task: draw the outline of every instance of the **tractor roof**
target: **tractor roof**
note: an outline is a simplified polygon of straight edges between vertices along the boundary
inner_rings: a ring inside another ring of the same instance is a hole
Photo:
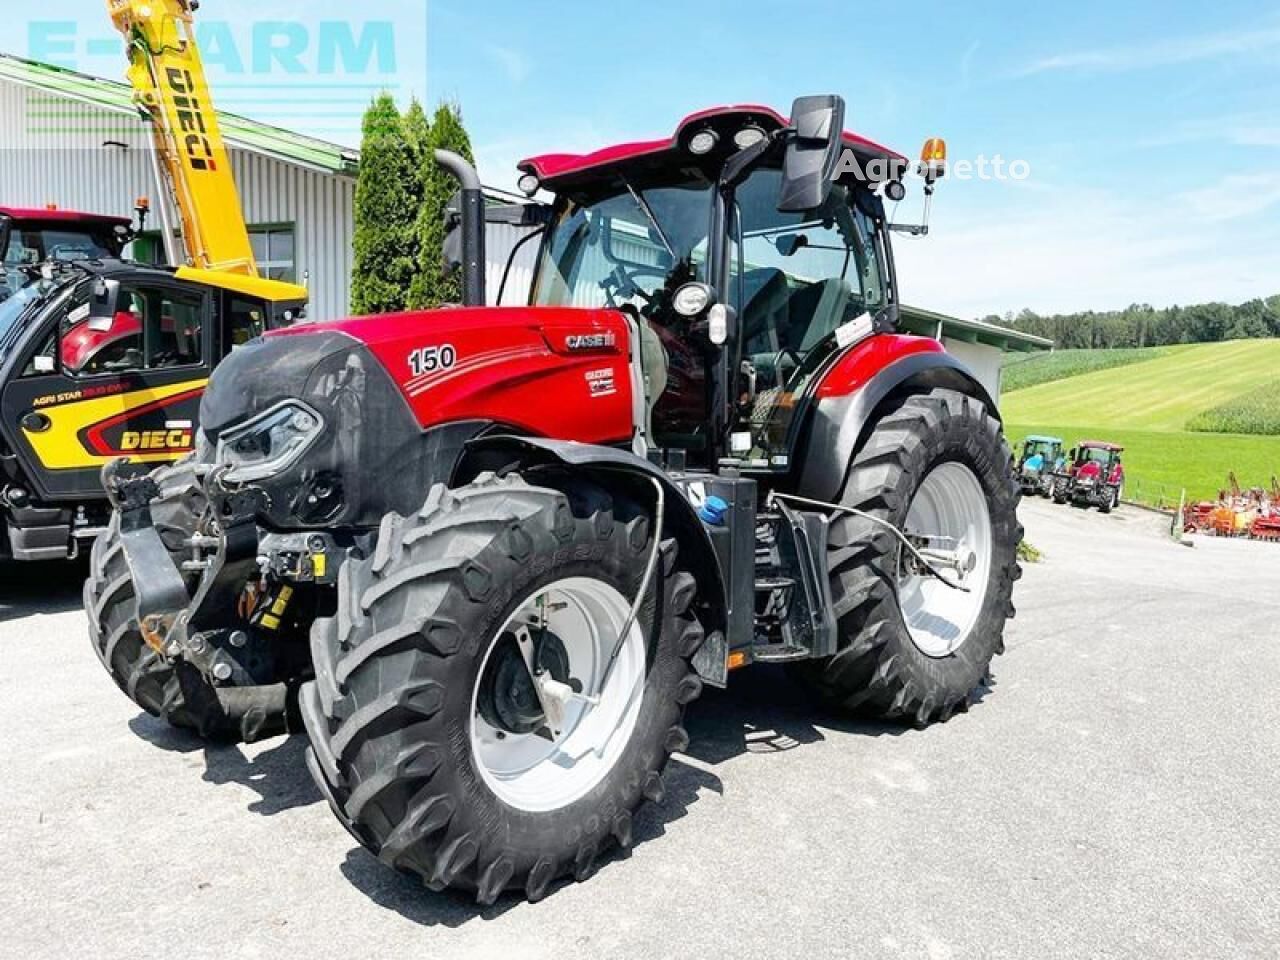
[[[67,210],[43,208],[28,208],[0,206],[0,215],[19,221],[50,223],[60,223],[75,222],[113,226],[119,225],[130,226],[130,219],[120,217]]]
[[[1029,435],[1024,439],[1028,442],[1057,444],[1061,445],[1064,441],[1060,438],[1041,435]]]
[[[1115,452],[1122,452],[1124,447],[1108,442],[1096,441],[1081,441],[1077,446],[1082,449],[1100,449]]]
[[[546,184],[554,187],[617,165],[639,162],[653,163],[686,153],[689,139],[704,128],[714,129],[728,142],[732,142],[733,134],[747,126],[756,126],[769,134],[789,125],[789,120],[772,108],[756,105],[735,105],[710,108],[690,115],[681,121],[673,135],[667,138],[619,144],[585,154],[547,154],[528,158],[517,165],[521,171],[534,174]],[[907,158],[890,149],[854,133],[845,132],[843,138],[846,145],[852,148],[862,163],[878,159],[898,164],[905,163]]]

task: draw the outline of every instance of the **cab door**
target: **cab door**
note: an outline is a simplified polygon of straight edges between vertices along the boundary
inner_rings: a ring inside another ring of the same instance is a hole
[[[98,499],[103,496],[99,474],[106,463],[122,457],[141,470],[179,458],[193,449],[199,403],[212,369],[212,298],[209,289],[163,278],[86,280],[42,323],[45,331],[21,362],[21,373],[7,388],[2,399],[3,419],[41,501]]]

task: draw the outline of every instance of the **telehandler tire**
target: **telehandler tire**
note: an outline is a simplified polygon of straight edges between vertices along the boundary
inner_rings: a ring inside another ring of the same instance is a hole
[[[850,465],[840,502],[875,516],[910,534],[941,534],[958,540],[957,549],[972,550],[974,566],[963,582],[971,592],[956,591],[925,573],[890,531],[863,518],[846,515],[832,522],[828,556],[840,649],[831,658],[800,665],[800,672],[826,700],[841,708],[922,725],[949,719],[955,711],[967,709],[973,692],[987,680],[990,661],[1004,650],[1003,628],[1015,612],[1011,600],[1012,584],[1022,576],[1015,552],[1023,534],[1015,513],[1021,494],[1000,424],[979,400],[950,390],[936,389],[929,393],[909,396],[876,423]]]
[[[532,485],[514,473],[500,479],[488,474],[457,490],[435,486],[417,516],[384,518],[373,557],[342,567],[336,616],[317,620],[311,637],[317,679],[302,689],[301,710],[311,743],[307,766],[351,835],[389,866],[420,877],[430,889],[464,888],[488,905],[509,888],[539,900],[563,874],[586,879],[607,847],[632,843],[632,812],[645,799],[661,801],[663,770],[671,753],[687,747],[682,711],[702,690],[689,661],[702,643],[694,577],[679,566],[675,541],[663,540],[654,575],[635,622],[622,634],[655,544],[647,508],[580,479],[560,477],[553,488]],[[544,681],[570,699],[558,724],[543,701]],[[612,673],[606,670],[614,649],[620,650]]]

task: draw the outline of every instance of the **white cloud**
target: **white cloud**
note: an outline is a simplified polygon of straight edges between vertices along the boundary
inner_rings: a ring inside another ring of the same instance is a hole
[[[960,63],[961,86],[967,88],[970,84],[973,61],[981,45],[981,40],[976,40],[971,43],[962,56]]]
[[[1109,47],[1070,52],[1040,59],[1023,67],[1015,75],[1026,76],[1052,71],[1075,70],[1107,72],[1143,69],[1266,51],[1280,46],[1280,26],[1257,29],[1245,29],[1191,37],[1163,39],[1144,44]]]
[[[486,54],[500,66],[513,84],[521,84],[529,75],[531,71],[531,65],[529,59],[521,52],[513,49],[495,44],[487,44],[484,49]]]
[[[1280,147],[1280,128],[1275,111],[1254,111],[1199,118],[1182,122],[1161,133],[1139,139],[1137,145],[1144,148],[1160,148],[1204,142],[1216,143],[1245,147]]]
[[[1215,184],[1184,192],[1176,199],[1189,206],[1196,216],[1210,222],[1233,220],[1257,215],[1280,203],[1280,171],[1270,170],[1261,172],[1225,176]]]
[[[895,245],[904,302],[962,316],[980,316],[1028,308],[1043,313],[1119,308],[1138,301],[1160,306],[1219,300],[1237,301],[1280,293],[1275,251],[1280,248],[1280,226],[1273,218],[1227,224],[1222,204],[1232,189],[1223,182],[1219,196],[1177,196],[1163,206],[1098,189],[1063,188],[1019,196],[1016,205],[1005,201],[965,212],[949,205],[945,193],[939,196],[934,228],[929,237],[918,240],[899,238]]]

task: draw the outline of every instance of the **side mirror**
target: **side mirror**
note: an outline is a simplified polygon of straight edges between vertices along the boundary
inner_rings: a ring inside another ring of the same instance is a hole
[[[802,234],[787,234],[778,237],[775,243],[776,248],[781,256],[786,257],[794,256],[798,250],[809,245],[809,241],[807,236]]]
[[[782,182],[777,206],[780,212],[800,212],[820,207],[827,199],[832,188],[834,175],[841,156],[845,108],[844,100],[836,94],[798,98],[793,105],[791,123],[794,131],[787,144],[784,157]]]
[[[110,329],[116,314],[120,291],[120,282],[113,280],[106,280],[100,277],[95,279],[92,294],[89,305],[89,316],[92,324],[95,320],[99,325],[95,329]],[[125,310],[129,305],[125,304]],[[100,325],[105,323],[105,327]]]

